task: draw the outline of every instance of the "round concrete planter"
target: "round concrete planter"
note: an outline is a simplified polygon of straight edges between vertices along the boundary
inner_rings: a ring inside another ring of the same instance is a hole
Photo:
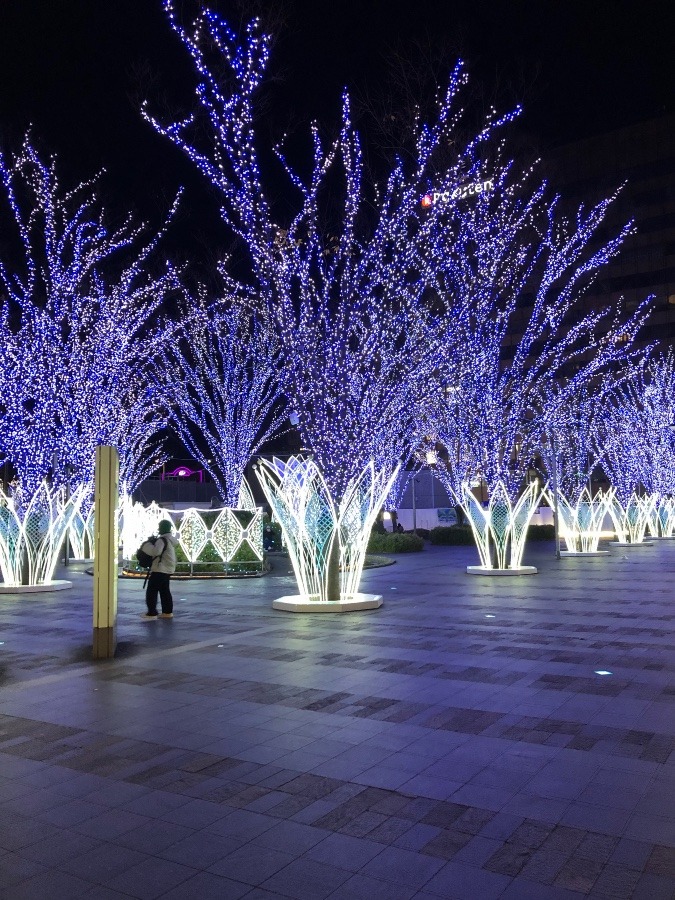
[[[379,608],[383,603],[382,595],[358,593],[335,602],[312,600],[306,595],[290,595],[279,598],[273,601],[272,608],[291,612],[314,613],[340,613]]]
[[[49,592],[67,589],[72,587],[72,582],[65,580],[53,580],[42,584],[32,585],[10,586],[0,583],[0,594],[20,594],[44,592]]]
[[[589,551],[569,551],[565,550],[560,552],[561,557],[600,557],[609,555],[609,551],[605,550]]]
[[[609,545],[613,547],[628,548],[634,548],[648,546],[653,546],[653,540],[645,540],[637,543],[630,542],[612,541],[609,542]]]

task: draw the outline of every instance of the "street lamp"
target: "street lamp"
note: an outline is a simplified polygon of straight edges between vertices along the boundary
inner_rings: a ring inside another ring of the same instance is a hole
[[[416,483],[420,480],[413,475],[412,482],[412,500],[413,522],[413,526],[412,533],[416,535],[417,517],[416,490]]]

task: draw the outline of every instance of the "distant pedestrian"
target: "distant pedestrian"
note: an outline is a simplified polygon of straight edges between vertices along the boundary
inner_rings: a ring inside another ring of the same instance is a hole
[[[173,618],[173,600],[170,587],[170,576],[176,571],[176,555],[175,548],[178,543],[178,539],[172,532],[173,524],[168,518],[159,522],[158,531],[159,536],[153,545],[148,546],[148,554],[155,557],[152,562],[146,590],[146,599],[147,611],[143,618],[146,620],[167,619]],[[158,615],[157,607],[158,594],[160,599],[162,612]]]

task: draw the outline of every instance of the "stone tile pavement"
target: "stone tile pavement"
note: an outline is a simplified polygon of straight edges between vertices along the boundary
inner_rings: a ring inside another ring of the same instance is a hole
[[[92,581],[82,567],[71,567],[72,591],[0,599],[0,895],[15,900],[239,898],[438,900],[593,898],[651,900],[675,898],[675,541],[590,560],[554,560],[550,543],[532,548],[527,561],[541,567],[539,576],[490,580],[463,574],[474,553],[468,548],[433,548],[364,574],[363,589],[384,593],[383,609],[359,614],[311,617],[272,611],[271,599],[295,589],[287,561],[277,556],[273,573],[262,579],[207,583],[175,582],[175,620],[144,623],[141,583],[120,581],[119,654],[114,661],[94,663],[90,658]]]

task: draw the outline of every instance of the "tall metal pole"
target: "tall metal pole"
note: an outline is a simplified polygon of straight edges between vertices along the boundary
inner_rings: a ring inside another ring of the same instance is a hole
[[[413,475],[412,484],[412,493],[413,515],[413,533],[416,534],[416,530],[417,520],[416,515],[417,511],[416,502],[416,479]]]
[[[69,566],[70,551],[69,532],[69,528],[67,528],[65,532],[64,549],[64,556],[63,563],[65,567]],[[65,492],[66,505],[70,498],[70,477],[69,466],[66,469],[66,484]]]
[[[557,456],[557,444],[554,432],[550,432],[550,440],[553,453],[553,469],[552,473],[553,481],[553,508],[554,530],[556,549],[556,559],[561,560],[559,530],[558,499],[558,479]]]

